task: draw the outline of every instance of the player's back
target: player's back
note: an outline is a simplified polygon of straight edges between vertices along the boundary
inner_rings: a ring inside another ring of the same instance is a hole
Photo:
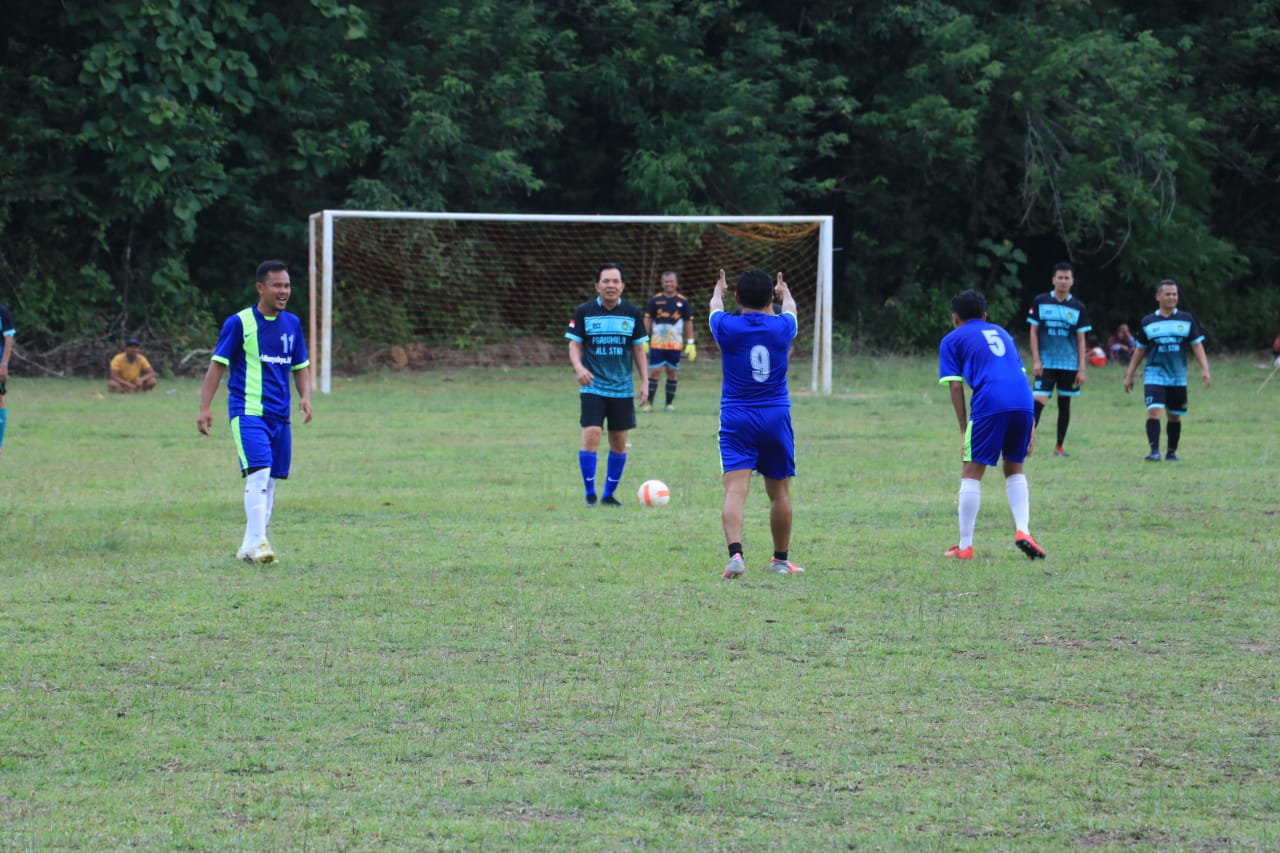
[[[975,319],[965,323],[947,335],[940,346],[940,381],[961,379],[973,389],[971,416],[976,417],[997,412],[1033,410],[1033,399],[1016,343],[1005,329],[989,322]]]
[[[757,405],[786,405],[790,403],[787,376],[790,346],[797,332],[796,317],[788,313],[778,315],[762,312],[735,314],[720,311],[713,313],[710,323],[713,335],[721,351],[723,372],[722,405],[748,404]]]

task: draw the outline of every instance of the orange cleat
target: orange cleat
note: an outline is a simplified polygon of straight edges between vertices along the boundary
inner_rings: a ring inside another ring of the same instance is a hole
[[[1046,551],[1028,534],[1021,531],[1017,531],[1015,537],[1015,543],[1018,548],[1024,552],[1029,559],[1033,560],[1046,558]]]
[[[945,553],[944,557],[968,560],[974,559],[973,547],[969,546],[962,549],[959,545],[950,547]]]

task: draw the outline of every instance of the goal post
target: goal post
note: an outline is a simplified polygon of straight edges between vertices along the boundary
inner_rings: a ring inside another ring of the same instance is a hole
[[[720,266],[732,280],[745,268],[782,271],[797,301],[800,325],[795,354],[811,358],[811,391],[832,394],[832,216],[669,216],[506,214],[393,211],[324,210],[309,217],[309,331],[314,382],[320,393],[331,393],[333,371],[462,363],[505,364],[558,363],[564,359],[563,332],[576,306],[591,297],[599,263],[619,262],[625,271],[625,299],[642,307],[657,290],[662,271],[673,270],[693,306],[699,353],[718,355],[706,325],[707,305]]]

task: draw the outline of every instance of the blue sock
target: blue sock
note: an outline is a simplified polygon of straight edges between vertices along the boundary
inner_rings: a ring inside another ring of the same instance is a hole
[[[596,492],[595,485],[595,480],[597,464],[597,457],[595,452],[590,451],[580,450],[579,455],[579,462],[586,496],[594,496]]]
[[[3,446],[4,437],[7,426],[8,416],[7,406],[4,408],[0,408],[0,446]]]
[[[607,477],[604,492],[604,498],[612,496],[621,480],[627,457],[625,453],[618,453],[610,451],[608,455],[607,468]]]

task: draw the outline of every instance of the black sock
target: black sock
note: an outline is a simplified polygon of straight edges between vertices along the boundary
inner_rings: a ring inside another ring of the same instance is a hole
[[[788,557],[788,551],[785,550],[781,551],[774,551],[774,560],[783,562],[787,561]]]
[[[728,551],[731,560],[736,555],[742,556],[743,550],[742,543],[738,542],[728,544]]]
[[[671,405],[673,402],[676,394],[677,386],[677,381],[670,379],[665,382],[666,401],[667,405]]]
[[[1037,397],[1034,402],[1034,427],[1038,427],[1042,411],[1045,407],[1045,403],[1040,401]]]
[[[1148,441],[1152,452],[1158,452],[1159,448],[1160,428],[1160,423],[1158,419],[1149,419],[1146,422],[1146,429]]]
[[[1181,426],[1181,422],[1170,421],[1166,423],[1167,441],[1167,451],[1171,453],[1176,452],[1180,440]]]
[[[658,384],[658,380],[655,378],[651,378],[648,382],[648,399],[651,405],[655,397]]]
[[[1064,442],[1070,419],[1070,397],[1064,397],[1060,395],[1058,399],[1057,440],[1057,446],[1062,446]]]

